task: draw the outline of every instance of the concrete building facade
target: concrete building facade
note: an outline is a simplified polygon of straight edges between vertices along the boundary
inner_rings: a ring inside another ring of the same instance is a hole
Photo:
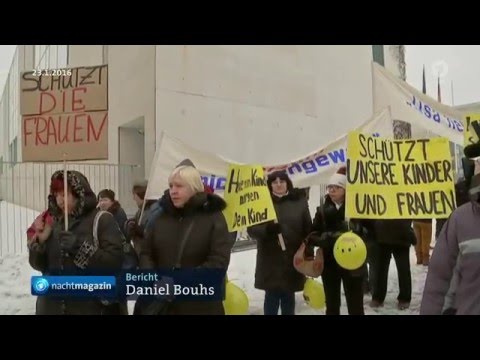
[[[18,46],[0,105],[0,175],[14,179],[7,173],[22,161],[19,104],[19,75],[22,70],[41,68],[54,68],[109,64],[109,160],[83,163],[134,165],[131,178],[148,178],[152,160],[163,131],[199,149],[218,153],[228,158],[242,162],[273,163],[285,162],[328,143],[369,118],[372,113],[372,90],[371,62],[375,51],[382,56],[386,67],[399,76],[404,65],[398,55],[398,45],[386,45],[373,47],[369,45],[335,46],[221,46],[103,45],[61,45]],[[3,189],[3,197],[8,196],[8,187],[15,185],[13,181]],[[99,181],[98,187],[109,182]]]

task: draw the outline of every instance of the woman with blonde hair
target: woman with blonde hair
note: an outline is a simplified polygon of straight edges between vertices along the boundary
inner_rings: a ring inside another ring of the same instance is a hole
[[[146,235],[145,241],[140,253],[140,267],[144,269],[167,268],[214,268],[228,270],[232,245],[226,222],[222,212],[226,207],[225,201],[217,195],[206,193],[199,171],[191,166],[178,166],[169,177],[169,191],[161,200],[162,213],[155,220],[150,231]],[[198,314],[211,315],[225,315],[222,301],[184,301],[174,302],[168,308],[167,314],[184,315]]]

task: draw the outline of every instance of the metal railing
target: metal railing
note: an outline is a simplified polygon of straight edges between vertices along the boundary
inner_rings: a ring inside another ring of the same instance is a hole
[[[14,163],[2,162],[0,166],[0,255],[26,253],[26,231],[37,215],[47,208],[47,199],[49,192],[51,175],[56,171],[63,169],[64,163]],[[82,163],[67,163],[67,169],[80,171],[86,176],[95,194],[106,188],[111,189],[116,193],[116,197],[130,216],[138,209],[132,199],[131,190],[134,180],[134,170],[135,166],[131,165]]]

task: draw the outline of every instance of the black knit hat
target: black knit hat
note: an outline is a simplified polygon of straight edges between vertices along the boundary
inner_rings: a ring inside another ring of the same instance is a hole
[[[267,181],[267,185],[270,191],[271,192],[272,192],[272,188],[271,184],[278,178],[279,179],[287,182],[287,190],[289,191],[293,190],[293,185],[288,175],[285,171],[276,171],[268,175]]]

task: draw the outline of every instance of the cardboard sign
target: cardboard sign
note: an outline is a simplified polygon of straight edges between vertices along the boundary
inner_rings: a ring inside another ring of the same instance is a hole
[[[21,93],[22,139],[23,161],[95,160],[108,159],[108,70],[107,65],[102,65],[50,71],[50,75],[41,75],[34,71],[22,72],[20,86]]]

